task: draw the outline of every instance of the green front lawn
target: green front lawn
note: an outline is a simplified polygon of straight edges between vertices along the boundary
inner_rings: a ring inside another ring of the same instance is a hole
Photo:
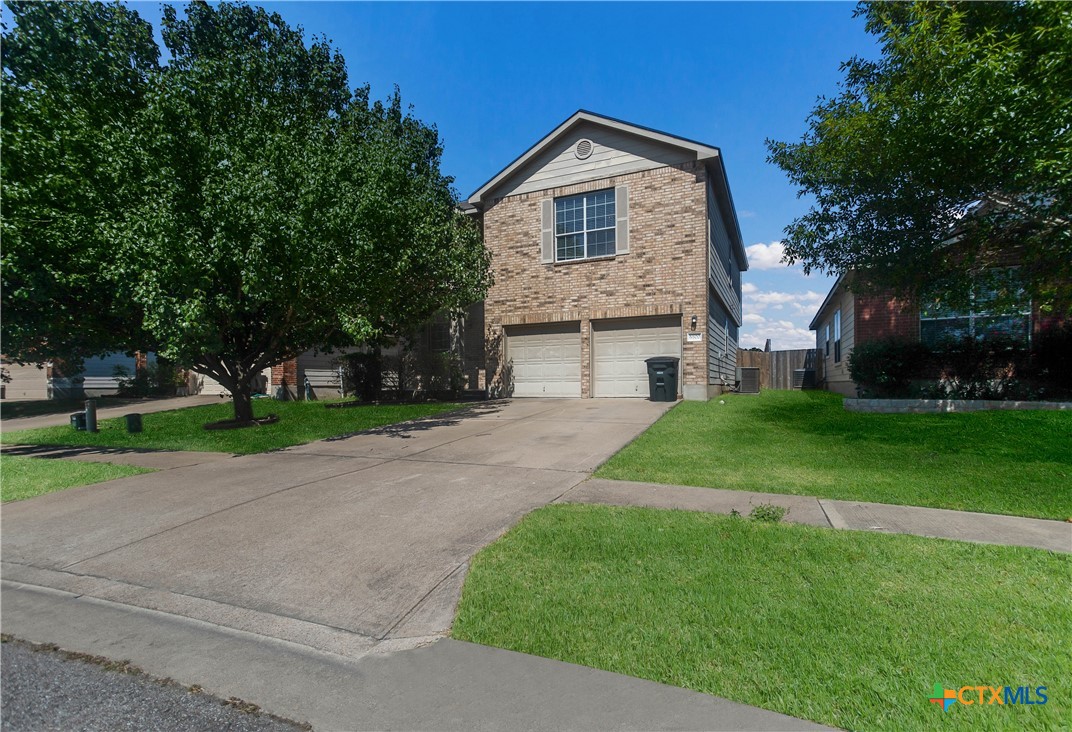
[[[1038,411],[1004,411],[944,414],[861,414],[844,411],[841,397],[827,392],[768,391],[758,395],[727,395],[711,402],[682,402],[595,473],[603,478],[800,495],[1061,519],[1072,517],[1072,412]]]
[[[147,468],[106,463],[82,462],[72,460],[36,458],[4,455],[0,454],[0,497],[6,503],[83,485],[91,484],[154,471]]]
[[[232,430],[204,430],[205,423],[234,418],[230,402],[148,414],[143,415],[144,432],[131,434],[126,432],[123,418],[100,420],[98,433],[74,431],[69,425],[6,433],[2,437],[4,444],[85,445],[140,449],[214,451],[240,454],[257,453],[402,422],[457,409],[460,405],[449,403],[367,405],[338,409],[326,409],[323,402],[280,401],[262,399],[254,401],[254,411],[257,418],[272,413],[279,414],[279,422],[264,426]]]
[[[454,637],[671,684],[847,729],[1060,729],[1069,721],[1072,606],[1068,592],[1072,575],[1071,557],[1032,549],[826,529],[680,511],[561,504],[540,509],[472,560],[453,632]],[[928,701],[937,682],[945,687],[1046,685],[1049,702],[1044,706],[952,706],[947,713]]]

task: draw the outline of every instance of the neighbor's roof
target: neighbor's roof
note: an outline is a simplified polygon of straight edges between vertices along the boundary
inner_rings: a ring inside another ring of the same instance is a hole
[[[668,145],[693,152],[697,160],[714,166],[718,171],[721,185],[732,216],[732,230],[742,271],[748,270],[747,256],[744,248],[738,220],[719,148],[692,140],[584,110],[579,110],[536,143],[475,191],[468,199],[469,204],[480,207],[484,202],[486,195],[578,125],[588,123],[631,134]]]

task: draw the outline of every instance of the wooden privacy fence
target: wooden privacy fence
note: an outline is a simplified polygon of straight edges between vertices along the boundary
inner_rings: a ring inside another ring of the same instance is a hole
[[[737,355],[737,367],[758,367],[760,371],[760,389],[776,389],[787,390],[800,387],[799,380],[794,386],[794,372],[801,369],[808,370],[816,370],[816,349],[804,349],[764,352],[743,350],[739,349]],[[813,376],[809,386],[814,385],[815,377]]]

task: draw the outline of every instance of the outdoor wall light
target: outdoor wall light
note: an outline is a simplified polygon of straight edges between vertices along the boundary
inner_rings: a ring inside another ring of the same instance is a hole
[[[697,316],[693,315],[691,318],[691,330],[695,331],[697,327]]]

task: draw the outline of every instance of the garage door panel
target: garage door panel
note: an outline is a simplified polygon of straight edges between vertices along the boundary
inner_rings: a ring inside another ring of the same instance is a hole
[[[513,386],[512,395],[516,397],[579,397],[581,393],[581,347],[579,323],[507,328],[507,357],[509,361]]]
[[[681,357],[681,324],[678,316],[667,318],[623,321],[593,322],[593,394],[598,397],[648,397],[648,380],[645,360],[654,356],[668,356]]]

